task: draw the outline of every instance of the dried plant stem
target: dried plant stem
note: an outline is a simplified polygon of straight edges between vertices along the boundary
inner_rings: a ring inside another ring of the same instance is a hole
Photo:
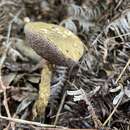
[[[6,110],[6,112],[8,116],[8,117],[12,117],[11,116],[9,109],[7,98],[6,90],[6,86],[4,84],[2,80],[2,71],[1,73],[2,69],[2,68],[7,56],[7,53],[11,45],[11,42],[9,42],[10,38],[11,31],[13,22],[14,22],[21,13],[22,11],[22,9],[21,9],[10,22],[9,24],[7,36],[6,44],[6,48],[1,58],[0,63],[0,85],[3,91],[4,98],[3,103]],[[14,128],[12,125],[12,130]]]
[[[110,40],[114,40],[112,39],[118,38],[122,36],[129,36],[130,34],[130,33],[127,33],[123,34],[116,36],[108,38]]]
[[[115,9],[115,10],[122,4],[123,0],[119,0],[119,1],[116,6]]]
[[[122,96],[117,104],[114,108],[110,115],[109,116],[103,124],[103,126],[105,126],[111,118],[116,110],[117,110],[117,108],[122,100],[123,96],[122,94]],[[123,69],[115,82],[116,85],[120,79],[129,65],[130,63],[130,58]]]
[[[103,34],[103,31],[99,34],[98,35],[94,41],[92,42],[92,46],[94,46],[96,42],[97,42],[99,37]]]
[[[29,125],[34,125],[38,127],[43,127],[43,129],[44,130],[62,130],[60,129],[67,130],[81,130],[79,129],[70,129],[65,127],[52,125],[38,123],[38,122],[27,121],[25,120],[13,118],[11,118],[3,116],[0,115],[0,119],[2,119],[10,121],[17,123],[19,123]],[[86,130],[99,130],[97,129],[83,129]],[[109,130],[107,128],[103,130]],[[40,129],[41,130],[42,130],[42,128]]]
[[[115,107],[114,108],[113,110],[106,120],[103,124],[103,126],[105,126],[111,118],[117,109],[122,100],[123,96],[122,96]]]
[[[95,111],[90,101],[89,100],[87,95],[85,91],[82,89],[83,94],[85,97],[85,101],[88,106],[88,110],[90,114],[91,115],[95,125],[95,128],[99,128],[103,126],[102,122],[101,122],[97,116]]]
[[[120,74],[115,82],[116,85],[120,79],[129,65],[130,63],[130,58],[127,63]]]
[[[4,105],[8,116],[11,117],[11,116],[8,105],[7,100],[6,88],[3,83],[1,77],[0,78],[0,84],[3,90],[4,99],[3,102]]]
[[[14,128],[15,122],[9,122],[7,126],[4,130],[8,130],[11,125],[12,127],[13,125],[14,129],[15,130],[15,126]],[[16,117],[16,113],[11,117],[14,118]]]
[[[56,125],[58,121],[61,110],[62,110],[65,99],[66,95],[66,92],[65,92],[62,98],[58,111],[56,115],[55,122],[54,120],[54,125]]]
[[[44,127],[48,128],[46,127],[53,128],[63,128],[65,127],[52,125],[37,123],[39,122],[34,122],[25,120],[19,119],[9,117],[1,116],[0,114],[0,119],[8,120],[9,121],[22,124],[30,125],[34,125],[40,127]]]

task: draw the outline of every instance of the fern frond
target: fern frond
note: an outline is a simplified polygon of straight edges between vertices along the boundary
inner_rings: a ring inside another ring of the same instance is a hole
[[[114,10],[118,12],[122,12],[124,10],[128,9],[130,6],[130,1],[128,0],[114,0],[114,2],[116,6],[115,6]]]
[[[81,20],[71,17],[70,18],[63,20],[60,25],[65,26],[63,27],[67,28],[73,32],[73,33],[78,34],[84,34],[82,33],[86,34],[95,27],[95,23],[87,21],[83,20],[85,19],[79,19]]]
[[[20,9],[21,8],[25,5],[23,3],[22,0],[17,0],[19,1],[15,0],[11,0],[3,1],[5,0],[0,0],[0,34],[1,32],[1,31],[6,29],[9,23],[16,14]],[[24,12],[23,10],[22,15]],[[17,22],[18,24],[19,19]]]
[[[108,7],[105,2],[97,2],[96,4],[92,4],[95,2],[91,2],[85,1],[86,2],[82,2],[84,3],[80,6],[74,4],[70,4],[68,8],[68,16],[79,18],[85,19],[87,20],[91,20],[95,19],[100,16],[102,12],[108,8]]]
[[[61,22],[60,25],[63,26],[71,31],[75,34],[77,34],[78,30],[77,32],[77,27],[75,23],[73,18],[72,17],[67,19],[66,19]]]
[[[56,66],[54,74],[52,80],[51,90],[49,102],[49,108],[50,110],[48,116],[52,116],[54,113],[55,110],[56,112],[57,106],[59,103],[59,99],[60,101],[61,96],[60,96],[64,87],[64,84],[67,78],[66,75],[67,77],[67,71],[68,67],[60,66]]]
[[[2,9],[4,8],[0,8],[0,33],[4,30],[8,22],[9,17],[7,12]]]
[[[112,32],[116,33],[115,34],[115,35],[113,36],[118,37],[123,41],[129,40],[130,38],[130,33],[129,35],[130,31],[130,9],[128,9],[124,11],[119,18],[115,20],[108,25],[105,30],[105,34],[108,35]]]
[[[87,91],[85,92],[89,92],[95,88],[101,86],[103,86],[105,80],[103,79],[101,78],[103,77],[97,78],[98,77],[98,73],[100,69],[100,64],[98,63],[99,61],[99,57],[93,55],[93,52],[89,51],[91,52],[89,52],[86,54],[85,55],[82,60],[81,62],[77,76],[76,85],[77,83],[78,88],[83,88]]]

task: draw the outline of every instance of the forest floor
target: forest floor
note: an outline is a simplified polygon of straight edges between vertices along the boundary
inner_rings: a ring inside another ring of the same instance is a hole
[[[129,0],[50,0],[0,0],[0,130],[39,130],[43,128],[50,129],[56,127],[59,129],[69,128],[76,129],[100,129],[123,130],[130,130],[130,4]],[[65,27],[71,31],[81,39],[87,49],[87,50],[79,61],[79,64],[69,69],[64,66],[56,66],[53,72],[53,77],[51,83],[51,92],[45,112],[43,114],[35,113],[34,109],[34,105],[38,97],[40,88],[39,87],[41,80],[41,72],[43,64],[42,59],[30,46],[25,37],[24,28],[25,24],[31,21],[38,21],[56,24]]]

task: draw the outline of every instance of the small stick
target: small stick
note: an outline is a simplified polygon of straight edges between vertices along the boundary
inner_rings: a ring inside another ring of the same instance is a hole
[[[46,127],[51,128],[63,128],[65,127],[59,126],[51,125],[38,123],[38,122],[29,121],[21,119],[11,118],[12,117],[7,117],[0,115],[0,119],[8,120],[9,121],[22,124],[30,125],[34,125],[40,127],[44,127],[48,128]]]
[[[113,115],[114,113],[117,109],[122,100],[123,96],[122,96],[115,107],[114,108],[113,110],[106,120],[103,124],[103,127],[106,125]]]
[[[55,122],[54,120],[54,125],[56,125],[58,121],[61,110],[62,110],[65,99],[66,95],[66,92],[65,92],[62,98],[58,111],[56,115]]]
[[[34,125],[39,127],[43,127],[43,130],[62,130],[60,129],[67,130],[81,130],[79,129],[70,129],[65,127],[52,125],[47,124],[43,124],[36,122],[29,121],[20,119],[12,118],[7,117],[3,116],[0,115],[0,118],[6,120],[12,121],[12,122],[24,124],[29,125]],[[99,129],[83,129],[86,130],[101,130]],[[102,130],[111,130],[107,128],[105,129]],[[40,130],[42,130],[41,128]]]
[[[105,126],[109,120],[110,120],[114,113],[117,109],[119,105],[122,100],[123,96],[122,96],[117,104],[114,108],[113,110],[106,120],[103,124],[103,126]],[[120,79],[129,65],[130,63],[130,59],[129,59],[122,71],[115,82],[116,85]]]
[[[116,85],[120,79],[129,65],[130,63],[130,58],[127,63],[120,74],[115,82]]]

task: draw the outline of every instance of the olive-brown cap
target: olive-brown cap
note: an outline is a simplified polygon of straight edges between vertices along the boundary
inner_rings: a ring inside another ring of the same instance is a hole
[[[70,66],[75,63],[80,59],[84,52],[84,45],[80,39],[77,36],[67,29],[58,25],[45,23],[41,22],[31,22],[26,24],[24,29],[26,38],[29,42],[34,50],[41,56],[53,64],[66,66]]]

